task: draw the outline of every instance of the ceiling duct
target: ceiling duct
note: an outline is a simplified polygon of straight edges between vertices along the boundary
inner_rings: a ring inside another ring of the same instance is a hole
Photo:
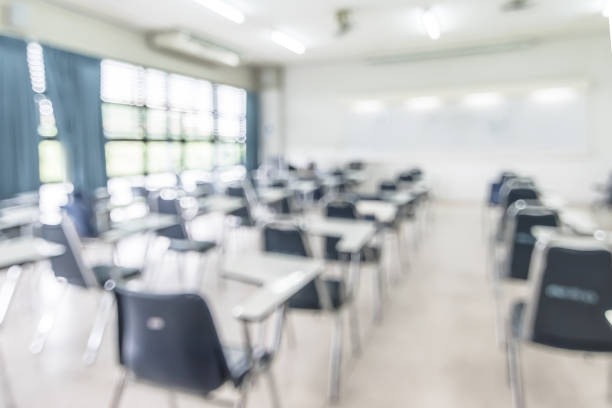
[[[517,42],[499,43],[493,44],[443,49],[444,50],[425,51],[375,56],[366,59],[366,63],[377,65],[416,62],[457,58],[521,51],[535,46],[539,44],[539,40],[534,39]]]
[[[234,67],[240,65],[240,55],[234,51],[182,30],[171,30],[173,31],[156,32],[148,34],[148,41],[151,47],[156,50],[201,61],[218,65],[225,65]]]

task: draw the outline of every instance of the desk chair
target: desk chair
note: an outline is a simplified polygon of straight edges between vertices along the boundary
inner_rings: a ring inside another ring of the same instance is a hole
[[[520,345],[525,342],[560,349],[587,352],[612,352],[612,329],[609,325],[605,315],[612,307],[612,255],[609,248],[600,241],[592,238],[577,237],[552,238],[548,243],[538,243],[530,271],[530,279],[533,283],[533,292],[527,302],[516,302],[511,309],[507,332],[507,358],[514,408],[522,408],[526,407],[520,364]]]
[[[514,179],[504,183],[504,184],[500,191],[500,209],[502,213],[499,221],[497,233],[495,237],[497,242],[501,242],[504,238],[508,217],[508,210],[512,204],[519,200],[535,202],[539,201],[540,197],[540,193],[532,180],[518,179]]]
[[[394,192],[398,190],[398,187],[396,182],[391,180],[386,180],[388,181],[384,181],[379,184],[379,191],[384,192]]]
[[[52,329],[57,314],[70,287],[76,287],[82,289],[95,289],[102,292],[102,294],[87,344],[83,359],[86,364],[93,364],[96,360],[113,303],[113,297],[108,291],[107,283],[111,280],[118,281],[128,280],[139,277],[141,272],[137,269],[120,267],[113,265],[97,265],[89,268],[86,264],[81,251],[81,242],[74,226],[67,216],[63,216],[58,224],[43,224],[40,231],[43,238],[51,242],[55,242],[65,247],[65,252],[61,255],[50,258],[53,273],[62,287],[57,304],[49,310],[44,313],[39,323],[30,347],[30,351],[35,354],[42,352],[48,336]]]
[[[118,408],[129,380],[142,380],[167,388],[170,392],[172,406],[176,406],[174,391],[187,392],[200,395],[209,400],[214,392],[228,382],[239,392],[239,399],[230,404],[237,408],[245,408],[249,389],[260,374],[266,375],[272,396],[272,406],[276,408],[280,406],[275,382],[270,369],[274,351],[254,349],[250,342],[248,326],[244,328],[245,342],[244,347],[228,347],[221,342],[208,303],[201,297],[194,294],[162,294],[140,293],[126,290],[118,286],[115,290],[118,309],[119,361],[125,370],[114,391],[111,404],[111,408]]]
[[[508,226],[505,241],[502,249],[504,253],[496,263],[493,273],[492,279],[496,305],[496,322],[498,343],[502,345],[505,338],[504,327],[504,320],[502,306],[504,302],[504,293],[502,281],[527,282],[536,239],[532,233],[532,228],[537,226],[558,227],[562,224],[556,211],[539,205],[520,200],[511,205],[508,211]]]
[[[185,257],[190,253],[194,253],[199,255],[200,259],[218,246],[216,242],[195,240],[191,238],[184,219],[180,199],[175,190],[162,190],[157,197],[156,207],[158,212],[164,214],[176,215],[181,220],[179,224],[157,231],[158,235],[169,239],[168,251],[178,254],[179,273],[184,281]],[[204,271],[200,271],[200,266],[198,269],[198,284],[197,288],[199,288]]]
[[[290,308],[295,309],[308,310],[318,312],[327,311],[334,314],[335,320],[334,331],[332,339],[331,374],[330,385],[330,398],[333,402],[339,398],[339,391],[342,349],[343,313],[346,306],[349,306],[349,321],[352,337],[353,354],[358,354],[360,349],[358,314],[354,302],[354,291],[358,277],[348,275],[348,279],[327,279],[317,280],[307,285],[290,299],[288,304]],[[313,257],[306,236],[300,228],[289,223],[275,222],[266,225],[263,230],[263,251],[295,256]]]

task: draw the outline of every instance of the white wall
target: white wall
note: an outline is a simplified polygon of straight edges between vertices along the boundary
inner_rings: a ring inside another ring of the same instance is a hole
[[[612,56],[609,39],[603,35],[546,43],[509,53],[451,59],[382,65],[369,65],[359,62],[289,67],[286,72],[286,120],[287,126],[285,153],[295,161],[316,160],[328,164],[341,163],[350,159],[358,158],[373,162],[377,177],[391,177],[397,170],[418,164],[426,170],[435,187],[437,196],[445,199],[462,200],[481,200],[488,181],[502,169],[515,169],[535,177],[543,188],[556,191],[572,202],[586,202],[594,196],[590,185],[606,178],[608,171],[612,169],[612,139],[610,117],[612,113]],[[553,83],[569,79],[586,81],[589,85],[586,91],[587,119],[587,150],[580,152],[537,153],[484,152],[476,146],[469,150],[456,153],[442,146],[435,151],[420,153],[400,149],[377,148],[377,135],[373,134],[367,149],[348,142],[343,133],[346,129],[347,98],[377,97],[382,94],[407,95],[450,89],[484,89],[505,88],[508,84],[541,83]]]
[[[103,58],[111,58],[209,80],[215,82],[253,89],[255,85],[252,69],[245,67],[234,68],[228,67],[217,67],[199,62],[166,55],[150,49],[146,43],[145,34],[122,26],[103,21],[37,0],[24,1],[8,0],[0,0],[0,32],[42,42],[72,51]],[[21,5],[23,19],[17,26],[9,24],[9,7],[12,3]]]

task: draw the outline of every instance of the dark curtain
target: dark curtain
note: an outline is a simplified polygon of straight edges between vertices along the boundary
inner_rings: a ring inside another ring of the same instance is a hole
[[[39,138],[37,133],[38,115],[30,80],[27,62],[26,48],[27,44],[21,40],[0,36],[0,199],[10,197],[23,192],[37,190],[39,186],[38,144]]]
[[[100,93],[100,59],[93,58],[60,50],[50,47],[44,47],[44,55],[47,85],[47,94],[53,105],[58,131],[58,136],[66,153],[68,175],[76,190],[86,194],[91,194],[97,188],[106,186],[107,181]]]
[[[249,91],[247,93],[247,124],[246,122],[247,129],[246,152],[246,167],[248,171],[257,169],[260,163],[259,158],[259,125],[260,109],[259,94],[255,92]]]

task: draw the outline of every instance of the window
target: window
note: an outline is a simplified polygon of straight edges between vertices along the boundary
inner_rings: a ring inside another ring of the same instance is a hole
[[[66,170],[64,154],[62,147],[57,137],[57,130],[52,102],[46,97],[46,87],[45,70],[42,45],[35,43],[29,43],[27,47],[27,59],[32,87],[39,114],[39,120],[38,133],[40,137],[39,148],[39,174],[41,183],[60,183],[66,181]]]
[[[133,176],[144,174],[175,173],[185,170],[210,170],[216,167],[244,164],[246,135],[246,90],[223,85],[216,85],[203,80],[111,60],[104,60],[101,67],[102,71],[101,96],[103,103],[103,121],[106,144],[107,170],[109,177]]]

